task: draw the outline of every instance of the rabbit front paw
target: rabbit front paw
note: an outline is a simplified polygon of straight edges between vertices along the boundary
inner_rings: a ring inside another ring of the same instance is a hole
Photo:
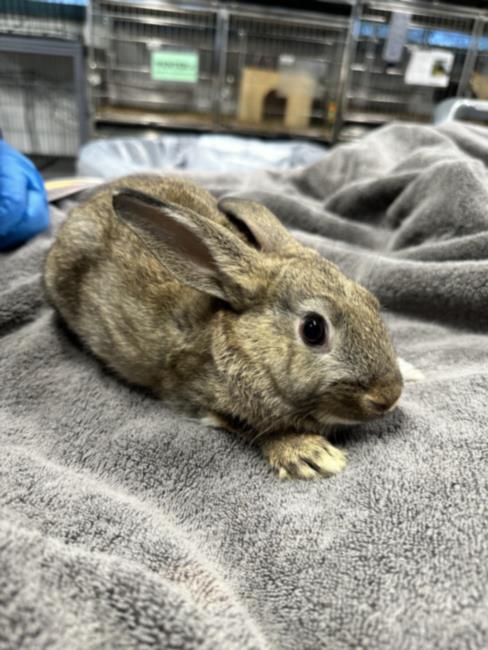
[[[264,456],[281,479],[295,478],[304,479],[313,479],[336,474],[343,470],[346,464],[345,454],[330,444],[326,439],[319,435],[301,434],[290,434],[270,437],[261,442],[261,448]]]

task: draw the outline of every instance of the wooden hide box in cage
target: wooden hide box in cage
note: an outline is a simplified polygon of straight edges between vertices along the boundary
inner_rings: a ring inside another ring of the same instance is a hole
[[[239,97],[238,118],[240,122],[251,124],[263,124],[265,99],[270,93],[274,92],[286,98],[286,106],[284,116],[284,126],[291,129],[298,128],[306,128],[309,123],[313,99],[315,93],[316,83],[313,77],[305,73],[292,72],[288,73],[251,67],[245,67],[242,72]]]

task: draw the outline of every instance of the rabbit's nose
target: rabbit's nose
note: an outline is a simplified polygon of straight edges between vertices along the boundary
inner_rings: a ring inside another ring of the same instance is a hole
[[[370,410],[375,411],[379,413],[387,412],[392,407],[389,402],[383,400],[379,401],[377,399],[373,399],[369,397],[365,397],[364,400],[366,407]]]
[[[364,410],[369,414],[374,416],[382,415],[394,409],[400,397],[402,388],[401,386],[394,385],[392,386],[377,388],[371,390],[363,396],[361,400]]]

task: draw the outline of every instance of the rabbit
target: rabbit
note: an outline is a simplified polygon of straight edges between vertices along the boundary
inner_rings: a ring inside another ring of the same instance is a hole
[[[44,270],[44,284],[47,297],[67,325],[97,357],[129,382],[145,387],[167,402],[184,407],[207,423],[235,432],[256,444],[279,477],[310,479],[339,473],[345,466],[345,453],[331,444],[324,435],[332,425],[363,423],[391,411],[400,399],[403,383],[398,361],[376,298],[312,249],[299,244],[273,214],[260,203],[227,196],[218,202],[210,193],[185,179],[142,174],[107,183],[71,210],[48,253]]]

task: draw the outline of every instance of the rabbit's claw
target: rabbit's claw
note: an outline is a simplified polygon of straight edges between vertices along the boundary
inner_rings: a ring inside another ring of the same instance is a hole
[[[271,466],[281,479],[297,478],[302,479],[313,479],[336,474],[343,470],[346,464],[345,454],[340,450],[336,448],[320,435],[300,434],[289,434],[287,435],[269,437],[261,445],[263,453]]]

